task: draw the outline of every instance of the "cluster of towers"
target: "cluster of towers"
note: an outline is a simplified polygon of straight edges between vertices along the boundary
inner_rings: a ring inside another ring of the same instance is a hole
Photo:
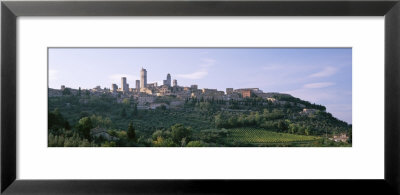
[[[140,80],[136,80],[135,85],[136,89],[135,87],[136,92],[140,92],[141,90],[146,88],[149,87],[147,81],[147,70],[143,68],[142,68],[140,72]],[[118,89],[118,87],[116,84],[112,84],[111,89],[111,91],[117,91],[128,92],[130,91],[129,86],[128,82],[127,84],[127,79],[126,77],[122,77],[121,80],[121,88]],[[177,81],[176,79],[172,80],[172,85],[171,84],[171,76],[168,72],[166,80],[163,80],[163,85],[170,87],[173,86],[174,87],[179,86],[177,85]],[[155,84],[151,84],[149,85],[153,85]]]

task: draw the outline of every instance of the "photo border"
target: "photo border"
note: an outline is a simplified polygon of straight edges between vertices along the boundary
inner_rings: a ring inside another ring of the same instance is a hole
[[[1,147],[1,192],[11,194],[86,194],[90,193],[113,194],[169,194],[173,193],[198,194],[212,193],[217,194],[248,194],[258,192],[278,192],[282,194],[304,193],[313,194],[335,194],[340,193],[351,194],[358,193],[400,194],[400,180],[399,176],[400,168],[400,121],[396,120],[400,117],[400,9],[399,0],[352,0],[342,1],[306,0],[290,0],[228,1],[224,0],[206,1],[165,0],[153,1],[107,1],[1,1],[1,8]],[[17,71],[16,48],[17,16],[385,16],[385,160],[385,175],[383,180],[24,180],[16,179],[16,103]]]

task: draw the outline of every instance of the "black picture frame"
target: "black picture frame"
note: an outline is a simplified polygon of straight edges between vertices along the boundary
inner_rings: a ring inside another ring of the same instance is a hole
[[[400,120],[396,120],[400,117],[400,7],[399,0],[343,0],[339,1],[313,0],[289,0],[228,1],[224,0],[192,1],[185,0],[133,1],[116,1],[107,0],[103,1],[1,1],[1,8],[1,154],[1,192],[5,194],[246,194],[263,193],[296,194],[300,193],[315,194],[400,194],[400,155]],[[385,174],[383,180],[20,180],[16,180],[16,113],[17,61],[16,57],[17,45],[16,41],[17,25],[18,16],[385,16],[385,141]]]

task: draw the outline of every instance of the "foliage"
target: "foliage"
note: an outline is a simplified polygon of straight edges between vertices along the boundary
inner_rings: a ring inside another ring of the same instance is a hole
[[[99,127],[110,128],[112,126],[112,122],[110,118],[106,117],[104,117],[96,115],[91,115],[90,118],[91,122],[93,127]]]
[[[337,119],[327,112],[323,106],[310,103],[288,95],[278,94],[273,97],[280,101],[287,101],[283,104],[277,104],[259,97],[249,98],[238,100],[223,100],[188,98],[184,101],[172,96],[157,97],[156,102],[166,104],[156,109],[143,110],[138,108],[138,103],[133,97],[127,98],[121,94],[114,96],[106,94],[97,96],[93,95],[87,90],[82,90],[76,95],[72,94],[48,98],[48,125],[49,147],[105,146],[131,147],[140,146],[180,147],[221,146],[349,146],[352,142],[352,134],[351,125]],[[96,127],[104,129],[112,136],[119,139],[113,141],[102,138],[91,137],[90,131]],[[348,143],[335,143],[321,138],[342,133],[349,135]],[[316,114],[305,115],[300,113],[305,108],[317,109]],[[174,106],[171,101],[182,101],[181,106]],[[272,141],[280,135],[281,141]],[[312,139],[307,141],[297,141],[303,138]],[[253,141],[258,139],[265,140],[261,142]]]
[[[348,137],[349,137],[347,141],[348,143],[352,144],[352,129],[350,126],[350,129],[348,131]]]
[[[102,146],[100,147],[116,147],[116,143],[112,141],[110,141],[112,142],[106,141],[100,145]]]
[[[127,135],[129,139],[134,140],[136,137],[135,130],[133,126],[133,124],[131,121],[128,126]]]
[[[204,147],[204,143],[203,143],[200,141],[191,141],[185,146],[188,147]]]
[[[77,129],[81,136],[82,136],[86,139],[91,140],[90,134],[90,130],[93,128],[93,124],[92,123],[91,118],[87,117],[83,117],[83,118],[79,120],[77,127]]]
[[[120,113],[120,116],[123,118],[125,118],[127,115],[125,107],[123,108],[122,109]]]
[[[164,139],[163,137],[159,136],[154,142],[153,140],[153,145],[157,147],[173,147],[177,146],[173,141],[171,138]]]
[[[276,100],[291,102],[298,104],[301,104],[307,107],[308,108],[317,109],[323,111],[327,110],[326,109],[326,107],[321,105],[311,104],[310,102],[302,100],[298,98],[285,94],[277,94],[273,96],[275,97],[274,98],[278,99]]]
[[[133,107],[132,116],[137,116],[138,113],[137,104],[134,104]]]
[[[50,133],[48,137],[48,146],[51,147],[94,147],[98,145],[94,144],[96,143],[90,142],[86,139],[81,138],[78,133],[72,134],[74,135],[70,137],[66,137],[63,135],[54,135]]]
[[[57,129],[61,128],[70,129],[70,126],[68,121],[64,120],[63,116],[60,113],[58,108],[55,108],[54,111],[48,113],[48,129]]]
[[[124,104],[128,106],[130,106],[130,99],[128,98],[124,98],[122,102]]]
[[[71,95],[71,89],[70,88],[66,88],[62,91],[62,95]]]
[[[189,128],[184,127],[182,124],[176,124],[171,127],[172,130],[171,133],[172,140],[177,144],[182,144],[183,142],[181,141],[186,140],[184,141],[190,140],[191,133],[191,129]]]
[[[152,139],[155,140],[157,140],[158,137],[163,137],[164,134],[162,130],[156,130],[152,135]]]

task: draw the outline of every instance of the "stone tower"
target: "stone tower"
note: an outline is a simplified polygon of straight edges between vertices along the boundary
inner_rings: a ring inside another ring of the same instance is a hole
[[[140,92],[140,80],[136,80],[136,91],[139,92]]]
[[[126,77],[121,77],[121,88],[123,92],[125,92],[129,91],[127,84],[127,82]]]
[[[140,88],[146,88],[147,86],[147,70],[142,68],[140,72]]]
[[[171,76],[168,72],[167,77],[167,84],[170,88],[171,86]]]

